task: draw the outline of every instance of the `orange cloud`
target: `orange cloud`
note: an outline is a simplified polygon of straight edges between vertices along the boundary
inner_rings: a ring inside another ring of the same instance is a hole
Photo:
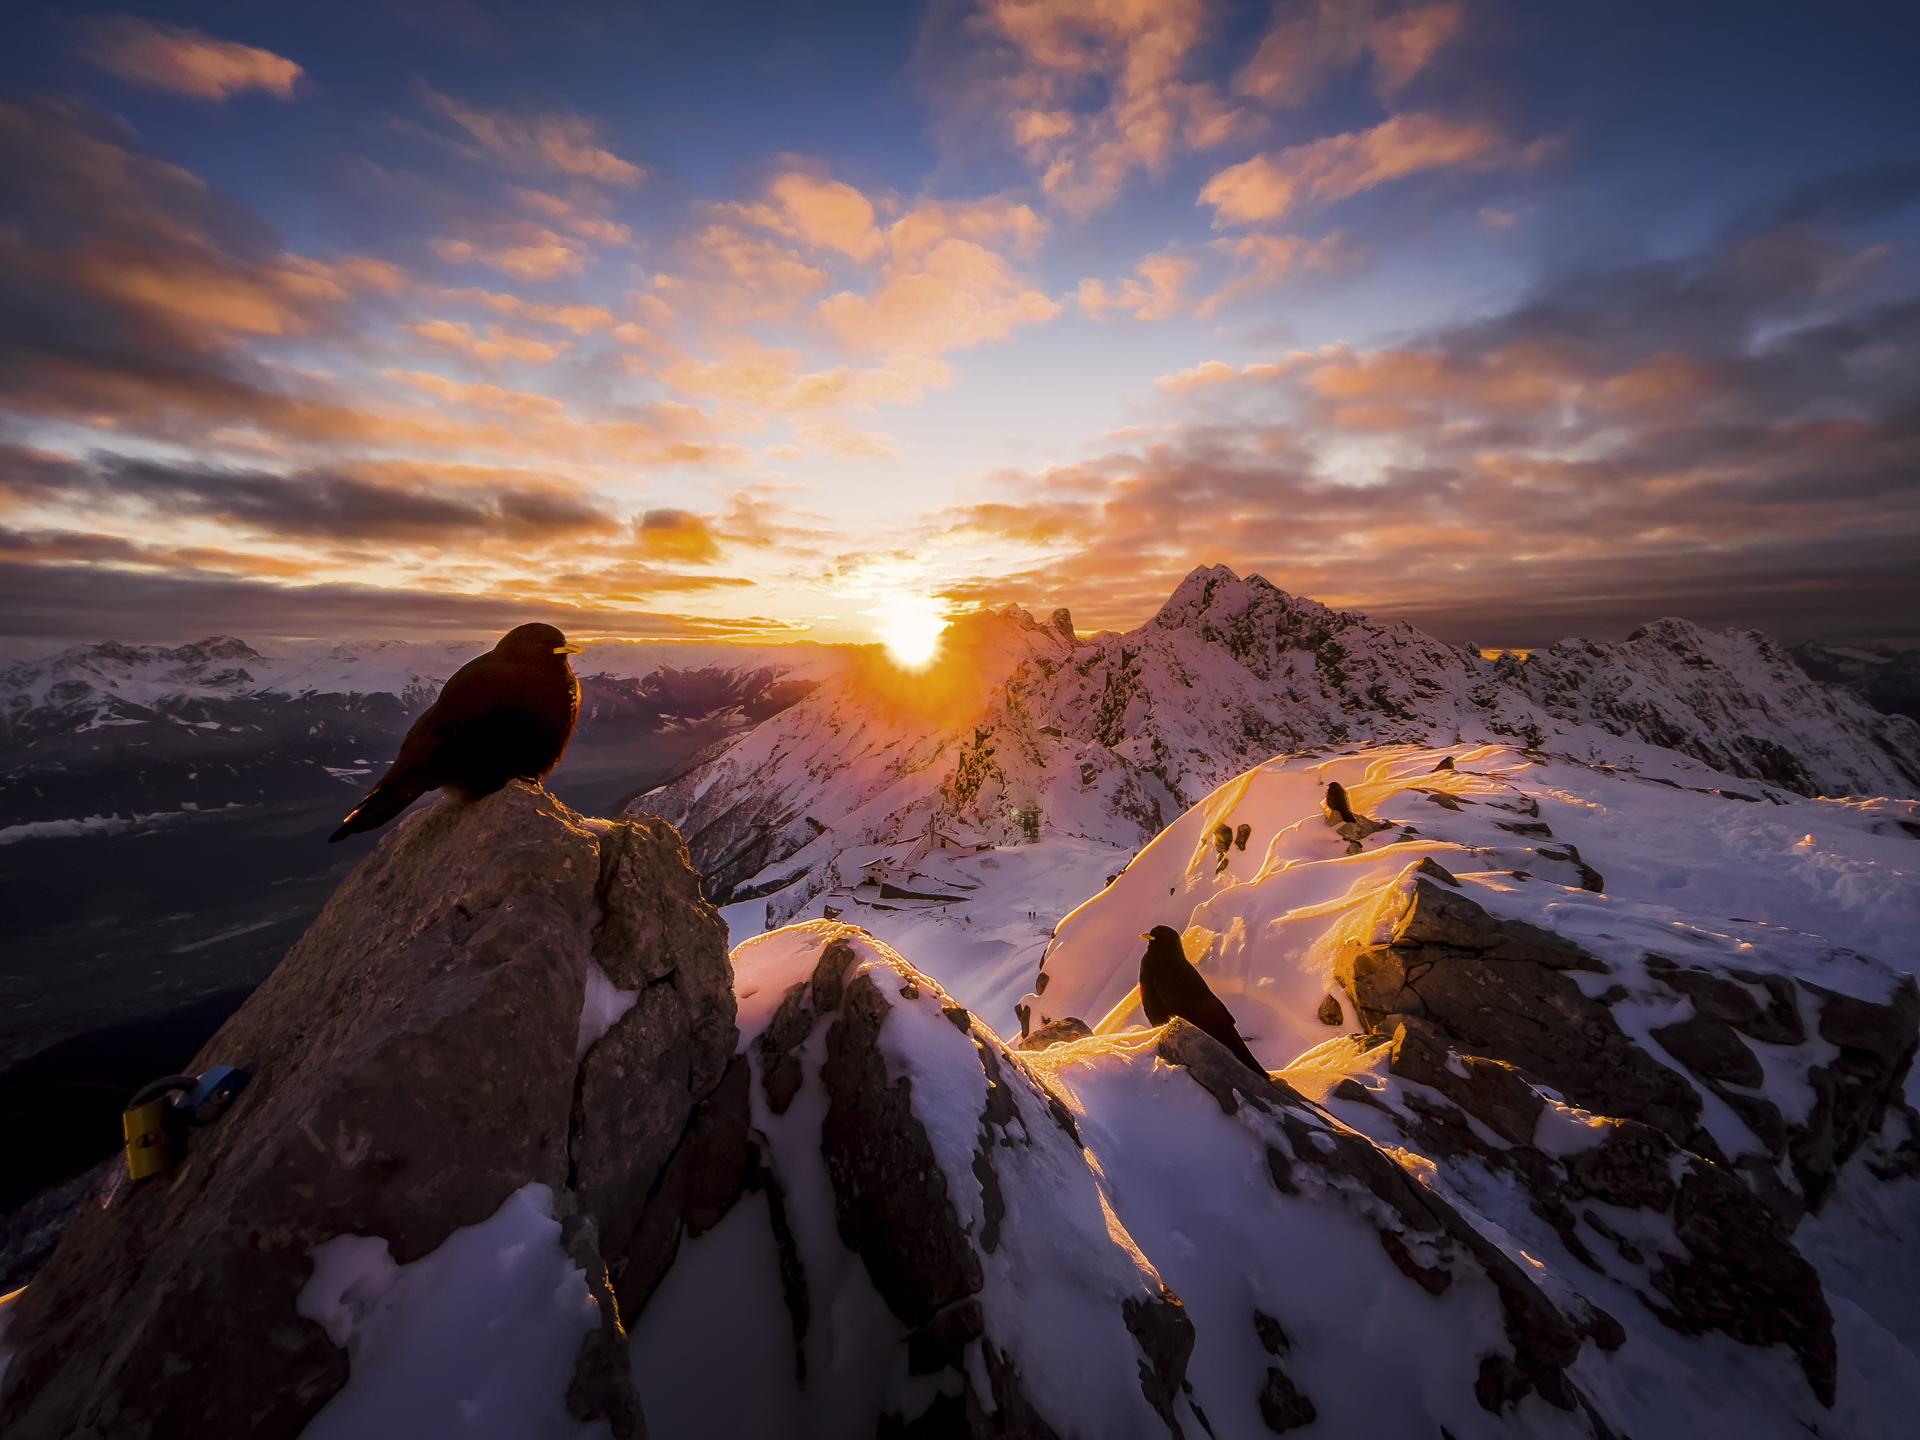
[[[1197,305],[1195,312],[1201,319],[1211,318],[1227,304],[1279,284],[1302,270],[1331,272],[1350,268],[1362,262],[1363,252],[1339,230],[1312,242],[1300,236],[1259,233],[1211,241],[1213,249],[1234,258],[1234,275],[1221,289]]]
[[[455,302],[477,304],[501,314],[566,329],[577,335],[615,328],[616,317],[604,307],[581,304],[550,304],[530,301],[518,296],[473,288],[441,290],[442,298]]]
[[[546,364],[557,358],[568,347],[566,341],[556,344],[509,332],[496,325],[488,325],[483,336],[466,323],[444,320],[431,320],[404,326],[407,330],[421,338],[457,351],[479,360],[513,359],[535,364]]]
[[[1301,351],[1285,360],[1277,362],[1257,362],[1238,367],[1226,362],[1213,360],[1176,372],[1158,377],[1155,385],[1168,392],[1178,394],[1239,381],[1269,381],[1284,376],[1309,357]]]
[[[580,238],[611,247],[625,247],[633,244],[630,227],[605,217],[605,200],[586,186],[578,186],[578,200],[572,200],[544,191],[514,186],[512,193],[527,207],[547,216]]]
[[[1250,119],[1207,82],[1186,78],[1191,57],[1210,31],[1210,21],[1203,0],[984,0],[979,23],[1004,42],[1013,65],[986,85],[969,84],[967,102],[1005,126],[1051,201],[1073,214],[1086,214],[1110,204],[1134,172],[1160,172],[1179,149],[1207,149],[1247,132]]]
[[[1431,4],[1409,9],[1384,6],[1377,0],[1319,0],[1316,4],[1275,8],[1275,20],[1252,57],[1234,78],[1235,92],[1271,106],[1292,108],[1303,105],[1345,69],[1371,57],[1375,89],[1385,97],[1405,87],[1457,33],[1465,17],[1458,3]]]
[[[688,244],[689,259],[708,275],[711,282],[701,297],[708,312],[721,321],[770,320],[790,319],[804,302],[827,284],[827,273],[787,247],[727,224],[705,226]]]
[[[1408,84],[1457,32],[1464,18],[1461,5],[1454,3],[1433,4],[1379,20],[1367,28],[1367,44],[1373,55],[1376,83],[1383,94],[1391,94]]]
[[[881,433],[862,430],[830,415],[795,419],[791,426],[795,439],[808,449],[834,458],[856,460],[897,460],[901,458],[900,451],[891,437]]]
[[[867,294],[843,290],[820,303],[815,312],[817,320],[844,345],[855,352],[932,358],[948,351],[1006,338],[1018,327],[1050,321],[1062,308],[1052,298],[1029,286],[997,246],[1008,245],[1017,253],[1029,253],[1045,232],[1045,224],[1029,207],[998,200],[953,204],[933,202],[914,207],[886,230],[887,254],[876,289]]]
[[[483,243],[452,237],[436,238],[430,246],[440,258],[452,264],[480,263],[520,280],[545,281],[582,270],[586,258],[581,251],[553,231],[532,227],[517,239],[504,243]]]
[[[940,361],[911,356],[897,357],[884,366],[862,369],[841,366],[810,372],[801,372],[795,352],[743,344],[723,359],[712,361],[684,360],[661,371],[661,378],[683,393],[724,399],[782,412],[818,410],[850,405],[866,407],[881,403],[901,405],[917,403],[928,387],[950,384],[951,372]]]
[[[601,146],[596,125],[584,118],[568,114],[517,116],[504,111],[489,111],[472,106],[425,86],[422,93],[426,103],[472,139],[479,151],[519,171],[552,171],[573,177],[625,186],[636,185],[645,177],[645,170]]]
[[[747,205],[727,205],[716,207],[718,213],[805,243],[812,248],[833,250],[863,263],[878,254],[884,242],[876,223],[876,209],[870,200],[853,185],[797,171],[779,174],[768,186],[766,201]]]
[[[1216,173],[1201,191],[1200,202],[1215,207],[1215,227],[1279,220],[1301,201],[1334,202],[1423,170],[1454,167],[1489,168],[1502,164],[1523,163],[1539,153],[1532,148],[1516,153],[1490,125],[1458,123],[1427,114],[1397,115],[1366,131],[1331,136],[1272,155],[1261,155]]]
[[[642,553],[652,558],[698,564],[711,563],[719,558],[720,552],[712,531],[702,517],[682,509],[650,509],[635,521],[635,537]]]
[[[390,369],[383,372],[383,377],[462,408],[501,412],[524,419],[565,420],[567,413],[565,405],[552,397],[532,392],[513,390],[491,383],[477,383],[457,381],[429,372]]]
[[[1184,307],[1183,288],[1196,269],[1194,261],[1164,253],[1146,256],[1135,268],[1135,272],[1111,290],[1099,279],[1086,279],[1080,283],[1076,297],[1083,312],[1093,318],[1100,318],[1109,311],[1122,311],[1142,321],[1161,321],[1180,313]]]
[[[217,101],[248,90],[263,90],[284,100],[292,99],[296,81],[305,73],[300,64],[267,50],[217,39],[201,31],[123,16],[93,23],[84,52],[89,59],[123,80],[176,94]]]

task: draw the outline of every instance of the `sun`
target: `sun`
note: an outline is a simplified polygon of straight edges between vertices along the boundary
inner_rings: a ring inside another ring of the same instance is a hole
[[[887,596],[869,613],[876,618],[875,632],[893,661],[904,668],[921,669],[928,666],[938,653],[940,638],[949,623],[938,603],[929,596],[910,594]]]

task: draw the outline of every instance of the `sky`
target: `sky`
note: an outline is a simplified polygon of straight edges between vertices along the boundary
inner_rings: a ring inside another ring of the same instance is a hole
[[[1082,632],[1141,624],[1194,565],[1223,563],[1322,601],[1486,646],[1615,636],[1662,614],[1804,638],[1920,641],[1920,19],[1913,5],[1372,0],[942,0],[929,6],[445,0],[38,6],[18,0],[0,13],[0,640],[468,634],[545,618],[582,637],[855,640],[984,605],[1068,606]]]

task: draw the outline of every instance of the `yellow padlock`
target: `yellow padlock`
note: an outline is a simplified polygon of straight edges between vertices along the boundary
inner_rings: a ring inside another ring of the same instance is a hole
[[[164,1172],[173,1165],[175,1141],[168,1124],[169,1094],[163,1094],[134,1105],[123,1112],[123,1129],[128,1170],[131,1179],[136,1182]]]

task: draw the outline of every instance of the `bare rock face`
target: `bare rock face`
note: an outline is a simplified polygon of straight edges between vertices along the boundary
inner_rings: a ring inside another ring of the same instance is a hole
[[[1492,1061],[1600,1115],[1642,1122],[1679,1147],[1737,1170],[1788,1229],[1826,1197],[1842,1167],[1897,1105],[1920,1041],[1920,990],[1911,978],[1881,971],[1877,999],[1835,990],[1775,972],[1681,964],[1660,955],[1645,955],[1634,984],[1580,985],[1574,975],[1610,976],[1609,966],[1560,935],[1488,914],[1438,864],[1426,859],[1409,879],[1399,913],[1336,958],[1336,975],[1368,1029],[1386,1036],[1409,1024],[1428,1027],[1463,1057],[1468,1073]],[[1766,1074],[1754,1044],[1770,1047],[1776,1066],[1798,1064],[1811,1091],[1811,1105],[1791,1120],[1763,1093]],[[1686,1014],[1635,1038],[1618,1022],[1612,1005],[1629,998]],[[1708,1099],[1724,1102],[1752,1136],[1738,1147],[1719,1144],[1701,1122]],[[1463,1106],[1504,1136],[1508,1131],[1480,1105],[1456,1095]]]
[[[0,1396],[0,1426],[10,1436],[295,1435],[348,1380],[348,1357],[294,1303],[313,1272],[312,1248],[339,1235],[381,1236],[402,1266],[435,1250],[455,1230],[485,1220],[528,1183],[550,1186],[569,1250],[603,1298],[605,1274],[628,1309],[669,1261],[682,1230],[710,1222],[741,1184],[747,1128],[724,925],[704,901],[677,835],[664,822],[588,823],[533,785],[517,783],[477,803],[448,801],[404,819],[337,892],[314,926],[193,1062],[238,1064],[254,1078],[225,1119],[194,1134],[187,1159],[165,1176],[134,1186],[119,1173],[83,1205],[50,1263],[13,1306],[8,1338],[17,1347]],[[639,1434],[638,1413],[605,1300],[599,1330],[588,1334],[569,1400],[576,1416],[608,1419],[617,1435]],[[608,1018],[605,991],[637,992],[602,1035],[584,1017]]]
[[[947,998],[936,983],[891,954],[876,958],[845,928],[822,924],[817,962],[788,992],[754,1047],[769,1113],[785,1117],[804,1088],[815,1086],[819,1130],[760,1139],[774,1180],[799,1164],[794,1149],[815,1150],[824,1162],[840,1244],[858,1258],[875,1292],[903,1332],[908,1373],[897,1380],[919,1403],[881,1416],[882,1433],[1049,1436],[1064,1433],[1064,1415],[1044,1412],[1032,1389],[1059,1377],[1035,1371],[1011,1319],[1003,1275],[1048,1256],[1043,1236],[1061,1217],[1015,1199],[1044,1177],[1047,1196],[1064,1209],[1096,1207],[1091,1176],[1078,1176],[1078,1195],[1057,1184],[1063,1169],[1081,1170],[1080,1142],[1068,1113],[970,1013]],[[1174,1435],[1182,1433],[1176,1407],[1194,1334],[1180,1303],[1137,1254],[1106,1246],[1086,1283],[1099,1296],[1105,1348],[1125,1357],[1115,1373],[1137,1372],[1135,1404],[1158,1412]],[[952,1065],[940,1090],[960,1082],[983,1096],[977,1117],[968,1117],[967,1163],[957,1175],[921,1089],[928,1081],[900,1073],[900,1046],[915,1046],[919,1063]],[[790,1249],[788,1293],[806,1290],[805,1263]],[[890,1347],[869,1343],[865,1362],[884,1366]],[[798,1369],[806,1374],[804,1319],[797,1324]]]
[[[1751,1346],[1785,1345],[1796,1355],[1816,1399],[1831,1406],[1836,1392],[1836,1350],[1833,1321],[1818,1275],[1793,1244],[1788,1228],[1732,1170],[1688,1151],[1657,1129],[1630,1119],[1571,1116],[1564,1105],[1550,1102],[1511,1065],[1451,1050],[1432,1026],[1404,1019],[1387,1035],[1375,1035],[1374,1067],[1397,1082],[1378,1092],[1361,1089],[1329,1092],[1328,1103],[1344,1116],[1356,1099],[1373,1113],[1354,1117],[1379,1140],[1392,1133],[1443,1167],[1479,1165],[1512,1178],[1580,1270],[1626,1282],[1660,1321],[1684,1336],[1718,1331]],[[1620,1332],[1612,1317],[1597,1313],[1589,1333],[1617,1345]]]
[[[1818,1275],[1794,1244],[1794,1227],[1829,1194],[1841,1168],[1897,1109],[1920,1035],[1920,998],[1913,981],[1851,954],[1829,959],[1846,992],[1777,972],[1647,956],[1605,964],[1562,936],[1488,914],[1439,866],[1425,860],[1364,934],[1336,957],[1336,973],[1369,1033],[1351,1042],[1347,1079],[1331,1083],[1340,1057],[1321,1057],[1318,1098],[1381,1144],[1410,1146],[1470,1190],[1474,1173],[1511,1175],[1568,1264],[1628,1285],[1662,1323],[1683,1336],[1717,1332],[1758,1348],[1787,1347],[1821,1405],[1834,1405],[1838,1375],[1834,1322]],[[1770,1098],[1798,1087],[1808,1103],[1782,1106]],[[1633,1013],[1675,1017],[1631,1030]],[[1703,1117],[1711,1101],[1723,1117],[1712,1132]]]
[[[1415,880],[1387,943],[1350,949],[1338,958],[1336,974],[1365,1024],[1374,1029],[1397,1015],[1427,1020],[1460,1042],[1461,1050],[1509,1062],[1603,1113],[1638,1119],[1685,1140],[1697,1136],[1702,1101],[1685,1078],[1657,1062],[1625,1034],[1606,1005],[1587,997],[1567,971],[1605,972],[1603,964],[1558,935],[1523,923],[1498,920],[1463,893],[1441,867],[1429,861]]]

